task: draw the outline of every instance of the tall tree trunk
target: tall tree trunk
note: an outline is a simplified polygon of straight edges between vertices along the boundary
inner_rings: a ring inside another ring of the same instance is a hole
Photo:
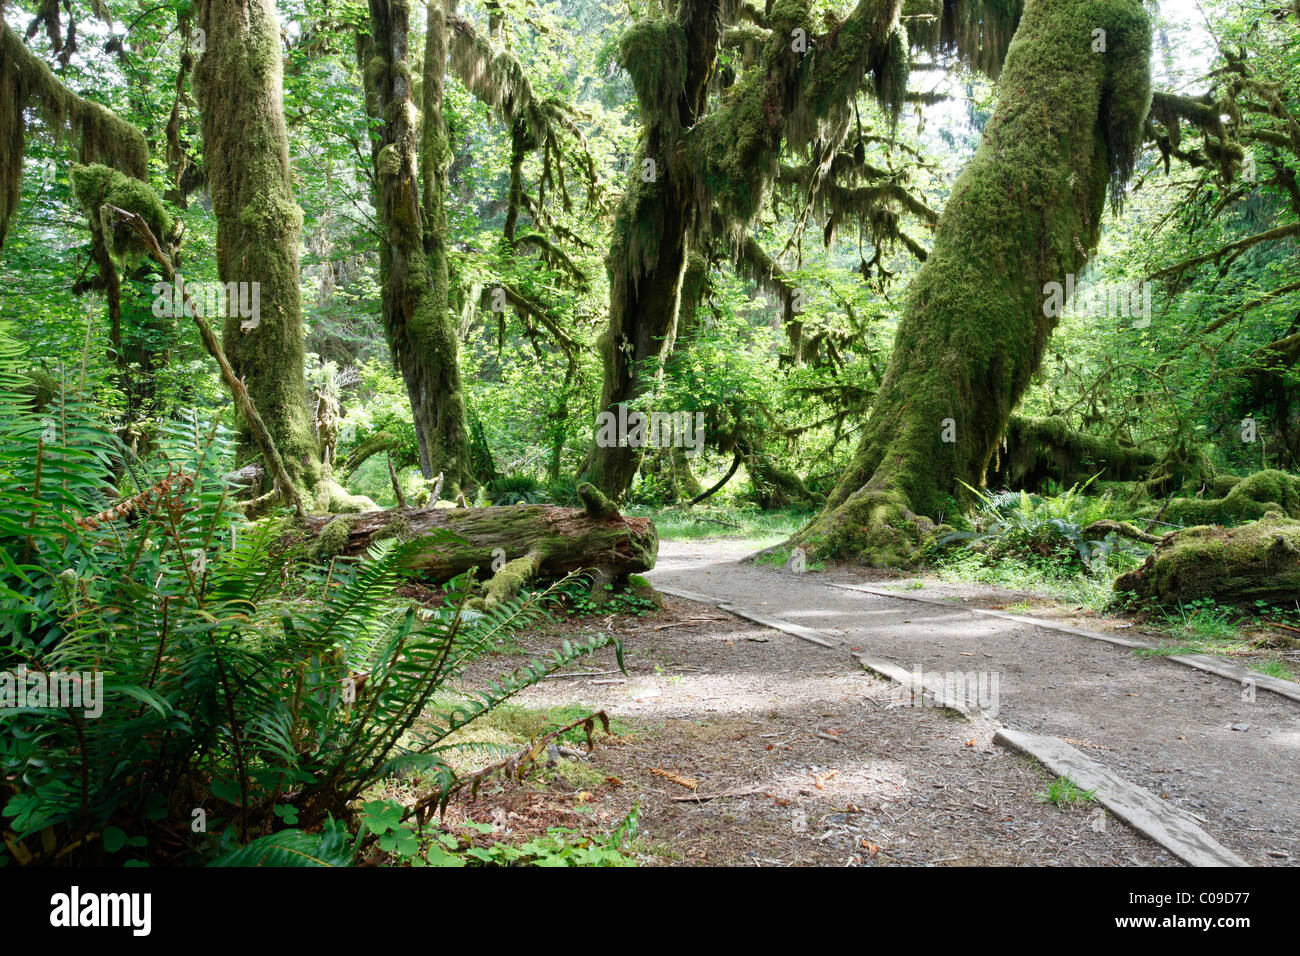
[[[817,554],[860,557],[878,564],[904,565],[914,561],[932,523],[964,496],[959,481],[978,486],[1010,415],[1037,367],[1056,318],[1045,314],[1046,285],[1080,272],[1097,242],[1108,189],[1118,198],[1136,153],[1150,100],[1150,25],[1139,0],[1034,0],[1027,8],[1009,48],[1000,82],[998,104],[977,152],[955,184],[939,224],[934,249],[911,286],[889,368],[866,425],[863,442],[822,514],[794,539]]]
[[[417,148],[416,109],[412,93],[409,50],[409,6],[406,0],[369,0],[373,46],[366,79],[376,97],[375,107],[383,121],[382,144],[376,156],[380,212],[387,236],[382,255],[384,321],[390,348],[407,388],[419,444],[421,467],[426,479],[441,471],[449,497],[473,486],[465,402],[459,373],[457,333],[448,309],[448,273],[445,202],[450,151],[442,109],[446,56],[446,8],[442,0],[428,2],[423,89],[422,141]]]
[[[768,4],[768,36],[761,63],[736,82],[713,111],[704,116],[708,80],[717,59],[721,5],[717,0],[681,0],[674,21],[655,20],[637,25],[621,39],[621,57],[632,77],[647,129],[616,222],[607,266],[610,278],[610,326],[601,344],[605,371],[601,408],[611,412],[642,395],[658,373],[665,343],[673,335],[692,232],[702,223],[715,231],[720,225],[737,239],[757,214],[775,173],[780,148],[825,150],[847,134],[850,104],[864,84],[873,84],[878,98],[895,111],[901,105],[907,69],[906,35],[900,25],[901,0],[860,0],[846,18],[815,37],[812,2],[792,0]],[[612,497],[623,496],[637,470],[640,448],[592,444],[586,469],[590,480]],[[654,177],[647,183],[645,160],[654,160]]]
[[[630,182],[617,214],[607,266],[610,284],[610,324],[600,343],[604,372],[600,408],[617,414],[618,406],[636,400],[654,378],[658,362],[666,339],[673,334],[696,209],[695,177],[680,159],[678,147],[682,131],[693,127],[705,108],[708,80],[716,61],[719,31],[720,0],[680,0],[675,20],[642,22],[627,33],[621,42],[623,61],[632,73],[646,130],[630,172]],[[641,450],[627,445],[604,447],[592,442],[585,469],[588,479],[609,496],[621,497],[629,487],[639,463]]]
[[[280,32],[273,0],[197,0],[198,22],[205,32],[206,48],[195,69],[208,179],[217,226],[218,273],[223,283],[258,283],[260,311],[256,325],[236,314],[225,319],[222,332],[224,348],[237,375],[243,378],[294,482],[313,489],[321,479],[321,463],[311,420],[304,371],[304,344],[299,286],[299,239],[303,215],[292,195],[282,94],[282,58]]]

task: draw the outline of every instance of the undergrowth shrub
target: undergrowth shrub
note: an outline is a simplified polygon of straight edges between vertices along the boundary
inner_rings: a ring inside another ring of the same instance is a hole
[[[975,497],[975,506],[970,519],[973,531],[950,531],[935,542],[940,549],[960,543],[982,555],[985,560],[1049,561],[1068,573],[1099,572],[1107,568],[1113,557],[1140,553],[1135,545],[1113,534],[1097,539],[1088,537],[1084,532],[1093,522],[1116,517],[1117,506],[1109,495],[1091,496],[1083,494],[1090,481],[1057,495],[1043,497],[1025,492],[989,491],[966,487]]]
[[[462,746],[446,739],[551,672],[603,647],[622,645],[601,634],[506,673],[465,699],[450,691],[467,666],[512,631],[538,622],[554,594],[528,594],[477,614],[466,610],[473,583],[467,575],[449,582],[441,606],[430,608],[397,599],[394,589],[413,576],[412,557],[429,542],[380,541],[365,556],[320,567],[307,563],[297,530],[283,517],[249,523],[238,511],[223,472],[232,459],[232,435],[196,416],[163,425],[148,456],[133,457],[75,389],[62,388],[49,406],[37,409],[21,390],[20,350],[0,327],[0,485],[8,489],[0,514],[0,864],[176,864],[257,862],[266,865],[347,864],[365,847],[366,832],[357,819],[362,791],[395,773],[417,770],[447,795],[458,782],[446,756]],[[17,700],[14,684],[33,677],[80,675],[81,704],[98,695],[95,707],[71,706],[68,698]]]

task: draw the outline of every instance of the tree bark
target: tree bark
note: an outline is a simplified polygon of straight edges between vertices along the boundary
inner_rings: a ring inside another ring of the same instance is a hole
[[[451,153],[442,109],[446,57],[446,11],[443,0],[428,2],[423,88],[422,142],[418,144],[409,52],[409,4],[404,0],[370,0],[371,42],[363,67],[374,101],[372,111],[384,122],[375,158],[379,194],[376,202],[386,233],[381,259],[384,321],[390,350],[407,388],[419,446],[421,469],[426,479],[441,471],[452,496],[475,485],[471,467],[465,402],[458,366],[458,343],[448,307],[449,280],[444,200]]]
[[[273,0],[198,0],[196,7],[207,44],[195,70],[208,179],[217,227],[217,266],[222,283],[256,283],[261,306],[256,325],[236,314],[226,317],[222,330],[224,348],[236,375],[243,380],[295,482],[311,490],[321,481],[321,462],[310,413],[304,373],[304,343],[299,286],[299,240],[303,213],[293,198],[282,95],[282,56],[280,30]]]
[[[646,130],[630,171],[631,180],[617,213],[607,265],[610,287],[610,324],[599,342],[604,371],[600,408],[618,415],[618,407],[639,398],[653,378],[666,341],[674,332],[691,231],[696,214],[695,178],[677,154],[682,130],[693,127],[702,114],[718,49],[720,0],[680,0],[674,20],[638,24],[623,41],[624,61],[633,71]],[[612,497],[619,498],[627,491],[639,465],[641,450],[627,445],[604,447],[593,440],[584,470],[588,480]],[[660,64],[631,62],[641,57],[660,58]],[[680,88],[680,97],[665,96],[664,89]],[[656,77],[649,76],[651,66],[664,72]]]
[[[939,223],[934,249],[911,286],[888,370],[867,422],[859,451],[818,518],[793,539],[813,554],[861,558],[877,565],[913,564],[936,516],[951,512],[965,495],[958,482],[979,485],[1011,412],[1027,386],[1057,319],[1045,314],[1046,284],[1080,272],[1097,241],[1108,188],[1116,196],[1132,163],[1150,101],[1150,24],[1139,0],[1038,0],[1028,6],[1009,48],[1000,81],[998,105],[977,152],[956,183]],[[1104,52],[1094,52],[1098,31],[1103,31]]]

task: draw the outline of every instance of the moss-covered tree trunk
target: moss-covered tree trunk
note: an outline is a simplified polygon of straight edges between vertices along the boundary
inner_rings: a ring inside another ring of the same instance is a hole
[[[1149,104],[1150,26],[1140,0],[1035,0],[1027,8],[1009,48],[1000,81],[998,105],[976,154],[955,184],[937,230],[934,249],[911,286],[889,368],[866,425],[863,442],[820,517],[795,537],[802,546],[823,554],[859,557],[881,565],[912,562],[933,518],[951,512],[962,481],[978,486],[1010,415],[1036,368],[1056,319],[1045,314],[1045,286],[1081,271],[1096,244],[1109,186],[1118,195],[1134,157]]]
[[[673,335],[696,209],[695,177],[681,159],[678,148],[682,131],[694,126],[705,108],[709,78],[717,58],[720,0],[680,0],[674,19],[647,21],[634,26],[621,40],[621,58],[633,77],[645,127],[643,138],[630,170],[630,182],[617,213],[607,265],[610,287],[610,323],[600,343],[604,372],[600,409],[617,414],[619,406],[636,400],[653,379],[667,338]],[[585,470],[588,479],[608,495],[622,497],[638,468],[641,450],[624,444],[605,446],[592,442]]]
[[[375,99],[372,108],[383,123],[376,163],[379,195],[377,204],[385,230],[381,259],[385,327],[392,355],[406,385],[418,439],[422,471],[427,479],[441,471],[449,497],[473,486],[465,403],[458,367],[458,347],[454,325],[448,309],[448,275],[445,199],[451,154],[442,108],[446,58],[446,11],[442,0],[428,2],[423,89],[423,123],[418,135],[408,46],[410,13],[407,0],[370,0],[372,40],[366,70],[368,87]]]
[[[280,31],[273,0],[198,0],[196,7],[207,45],[195,71],[208,180],[217,227],[217,264],[221,283],[257,283],[260,310],[255,323],[236,314],[224,319],[222,344],[234,370],[243,380],[295,483],[312,490],[321,479],[321,461],[313,430],[304,375],[304,343],[299,286],[299,237],[303,218],[292,192],[282,94],[282,57]]]
[[[307,530],[315,535],[314,553],[319,559],[334,554],[362,554],[374,541],[395,536],[407,541],[430,535],[428,545],[412,562],[427,580],[442,581],[476,566],[484,574],[530,555],[530,573],[553,578],[580,570],[598,570],[614,581],[654,567],[659,540],[653,523],[649,518],[624,517],[613,511],[602,514],[592,510],[541,505],[516,505],[495,507],[403,509],[330,519],[310,516],[306,521]],[[447,541],[444,531],[452,531],[460,540]]]
[[[846,133],[849,105],[863,86],[873,84],[878,97],[894,108],[901,103],[907,67],[906,37],[899,22],[901,0],[860,0],[843,20],[815,15],[810,0],[775,0],[766,5],[763,57],[728,90],[716,108],[704,116],[708,83],[717,58],[720,16],[736,9],[713,0],[681,0],[674,20],[643,21],[622,37],[620,51],[637,93],[646,130],[616,222],[607,264],[610,278],[610,326],[601,344],[605,372],[601,409],[612,412],[642,395],[657,373],[665,342],[673,333],[693,228],[701,224],[740,236],[756,215],[775,176],[780,149],[806,149],[830,129]],[[640,448],[592,444],[586,474],[609,495],[622,496],[636,472]]]

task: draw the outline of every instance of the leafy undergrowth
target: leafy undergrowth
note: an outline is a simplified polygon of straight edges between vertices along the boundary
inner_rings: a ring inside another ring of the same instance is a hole
[[[1151,548],[1111,535],[1099,539],[1085,532],[1091,523],[1104,519],[1120,521],[1131,519],[1110,495],[1088,496],[1079,487],[1048,497],[1019,493],[978,491],[970,531],[949,533],[938,539],[931,573],[941,582],[1027,592],[1032,596],[1011,606],[987,600],[981,603],[1017,613],[1059,617],[1081,612],[1104,626],[1119,628],[1137,627],[1144,638],[1157,640],[1158,647],[1136,652],[1148,655],[1199,653],[1235,658],[1258,671],[1286,679],[1296,679],[1295,650],[1300,648],[1300,602],[1290,610],[1259,602],[1249,612],[1203,599],[1171,609],[1118,600],[1112,585],[1116,577],[1140,565]]]
[[[1300,680],[1300,608],[1284,609],[1258,602],[1253,611],[1218,605],[1207,598],[1172,607],[1140,610],[1137,616],[1148,629],[1155,629],[1161,642],[1157,648],[1135,651],[1141,655],[1167,655],[1193,653],[1233,658],[1262,674],[1288,680]]]
[[[635,808],[612,829],[593,834],[576,827],[548,826],[543,833],[518,841],[498,839],[502,826],[467,819],[454,823],[421,828],[403,818],[404,806],[394,799],[368,801],[362,810],[361,821],[366,830],[377,837],[377,852],[370,862],[398,866],[437,866],[452,867],[475,866],[530,866],[569,867],[636,866],[637,860],[631,848],[637,836],[637,812]]]
[[[363,831],[376,839],[366,864],[393,866],[630,866],[637,864],[637,807],[613,822],[595,808],[601,796],[621,786],[621,781],[599,769],[599,749],[620,743],[631,730],[619,720],[609,720],[609,733],[594,733],[589,742],[582,724],[590,713],[587,708],[564,704],[542,709],[513,705],[499,706],[481,720],[449,737],[446,761],[461,779],[469,779],[495,762],[499,769],[483,776],[477,788],[462,790],[447,806],[443,815],[422,822],[406,812],[437,794],[442,781],[419,773],[391,777],[364,794],[359,808]],[[435,709],[455,708],[456,701],[438,701]]]

